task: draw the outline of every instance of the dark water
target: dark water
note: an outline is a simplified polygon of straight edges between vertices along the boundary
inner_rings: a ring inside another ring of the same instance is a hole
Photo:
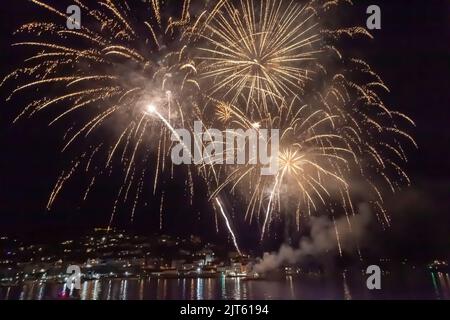
[[[310,276],[288,277],[282,280],[272,281],[247,281],[240,279],[229,278],[199,279],[118,279],[91,281],[83,282],[80,294],[82,300],[142,300],[169,299],[206,300],[210,299],[227,300],[260,300],[281,299],[285,300],[330,299],[336,299],[340,300],[353,299],[450,299],[450,275],[442,273],[419,272],[415,273],[411,272],[403,275],[384,275],[382,281],[382,290],[374,292],[367,289],[365,279],[361,276],[344,274],[330,278],[319,276]],[[22,300],[60,299],[65,288],[64,284],[39,282],[31,282],[19,286],[7,287],[0,287],[0,300]]]

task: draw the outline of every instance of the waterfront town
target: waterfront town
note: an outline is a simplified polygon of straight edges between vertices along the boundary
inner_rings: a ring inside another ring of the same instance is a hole
[[[43,280],[48,281],[64,281],[67,276],[67,268],[72,265],[80,266],[84,280],[88,280],[104,278],[151,277],[168,278],[205,278],[222,276],[233,277],[259,277],[252,270],[258,260],[249,256],[241,256],[236,252],[208,243],[203,243],[201,239],[195,236],[185,239],[165,235],[141,236],[129,235],[122,231],[114,230],[96,229],[92,232],[78,239],[66,240],[56,244],[47,245],[43,244],[27,244],[15,239],[3,235],[0,239],[1,254],[0,259],[0,283],[4,285],[12,285],[25,281]],[[293,272],[293,268],[287,268],[288,272]]]
[[[269,277],[278,279],[308,273],[319,274],[323,271],[316,265],[307,267],[285,262],[269,273],[260,274],[255,271],[262,259],[246,255],[242,255],[226,246],[216,245],[202,241],[200,237],[192,235],[186,239],[167,235],[132,235],[124,231],[98,228],[85,235],[49,244],[26,243],[12,237],[0,236],[0,286],[12,286],[27,282],[38,281],[64,283],[68,276],[67,270],[69,266],[76,266],[80,268],[83,281],[104,279],[149,278],[167,279],[176,278],[209,278],[226,277],[253,280],[260,280]],[[428,269],[435,272],[449,272],[448,261],[437,260],[429,262]],[[385,270],[389,270],[395,264],[389,259],[380,259],[377,263]],[[406,259],[395,263],[404,267],[417,268]]]

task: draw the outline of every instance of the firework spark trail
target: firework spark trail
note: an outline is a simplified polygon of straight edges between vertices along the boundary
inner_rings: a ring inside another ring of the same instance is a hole
[[[189,148],[183,141],[183,140],[180,136],[177,131],[163,115],[157,110],[156,106],[152,105],[148,105],[147,112],[150,114],[155,114],[164,124],[170,131],[176,139],[182,145],[184,150],[186,151],[191,159],[193,159],[192,151]],[[212,166],[211,170],[213,174],[217,181],[217,173],[213,167]],[[200,150],[205,146],[196,144],[195,148],[196,147],[199,151]],[[209,134],[209,138],[212,139],[210,135]],[[196,143],[198,143],[197,140]],[[201,166],[200,169],[202,168]]]
[[[267,225],[270,217],[271,215],[273,200],[277,191],[279,186],[282,182],[286,169],[284,169],[280,178],[280,174],[277,174],[275,181],[274,186],[270,194],[269,201],[267,206],[263,227],[262,226],[261,242],[264,239]]]
[[[215,200],[226,223],[228,230],[232,237],[234,245],[238,253],[242,256],[242,253],[238,246],[237,239],[234,233],[229,220],[221,203],[218,197],[216,197]]]
[[[343,256],[343,252],[341,242],[339,231],[337,227],[336,221],[334,217],[332,218],[333,222],[333,226],[335,231],[336,239],[340,256],[342,257]]]
[[[158,111],[154,105],[150,105],[147,110],[149,114],[155,114],[165,125],[172,133],[176,138],[182,144],[184,148],[189,154],[192,158],[191,150],[183,143],[183,139],[180,136],[177,131],[163,115]]]

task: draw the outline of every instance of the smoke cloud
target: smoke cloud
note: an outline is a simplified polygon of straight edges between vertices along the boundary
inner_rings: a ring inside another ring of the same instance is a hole
[[[338,242],[336,236],[336,228],[338,231],[342,251],[355,252],[356,241],[362,238],[371,220],[372,216],[369,205],[364,203],[359,206],[359,214],[350,218],[344,217],[335,220],[335,226],[333,221],[325,217],[313,217],[310,222],[311,231],[309,236],[301,239],[298,249],[293,248],[287,244],[282,245],[279,251],[270,254],[266,253],[261,261],[254,267],[254,271],[258,273],[263,273],[277,269],[284,264],[290,264],[301,263],[306,257],[317,257],[329,251],[338,249]]]

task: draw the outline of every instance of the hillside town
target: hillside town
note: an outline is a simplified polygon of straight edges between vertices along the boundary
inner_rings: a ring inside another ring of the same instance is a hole
[[[80,267],[84,279],[117,278],[132,277],[189,278],[204,278],[224,276],[231,277],[259,277],[252,269],[258,260],[249,256],[241,256],[237,253],[209,243],[204,243],[200,238],[195,236],[185,239],[165,235],[141,236],[132,236],[122,231],[114,230],[96,229],[91,233],[78,239],[71,239],[63,241],[55,245],[35,244],[26,244],[18,240],[4,236],[0,238],[0,242],[2,250],[0,258],[0,284],[14,284],[24,281],[44,280],[49,281],[63,281],[67,276],[67,268],[72,265],[76,265]]]

